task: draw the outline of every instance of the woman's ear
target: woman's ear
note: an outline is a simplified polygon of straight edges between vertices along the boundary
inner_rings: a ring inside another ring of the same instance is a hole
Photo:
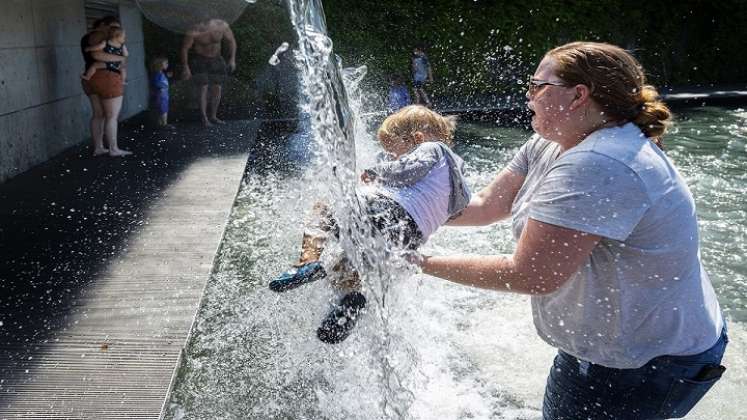
[[[591,90],[588,86],[581,84],[574,86],[574,90],[575,94],[574,98],[569,106],[569,110],[575,110],[584,105],[590,100],[591,96]]]

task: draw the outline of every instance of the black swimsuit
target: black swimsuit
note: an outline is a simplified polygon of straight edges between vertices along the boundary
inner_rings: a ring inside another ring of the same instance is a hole
[[[113,46],[107,41],[104,48],[103,47],[103,52],[115,55],[124,56],[124,46],[117,47]],[[107,70],[118,73],[121,73],[120,68],[122,62],[105,62]]]

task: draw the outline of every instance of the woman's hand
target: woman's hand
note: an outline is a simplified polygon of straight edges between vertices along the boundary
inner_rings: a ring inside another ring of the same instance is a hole
[[[369,184],[373,182],[375,178],[369,173],[366,171],[365,171],[361,173],[360,180],[365,184]]]
[[[424,259],[428,257],[421,254],[417,251],[408,251],[403,254],[403,258],[409,263],[421,268],[424,263]]]

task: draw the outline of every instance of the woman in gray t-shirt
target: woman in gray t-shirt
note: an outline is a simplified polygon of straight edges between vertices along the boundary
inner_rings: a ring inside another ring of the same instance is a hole
[[[535,326],[542,339],[559,349],[546,387],[543,408],[544,419],[579,418],[667,418],[684,416],[723,373],[721,359],[728,339],[716,296],[700,260],[698,227],[693,199],[687,185],[663,151],[661,139],[672,117],[653,87],[645,84],[645,77],[639,63],[623,49],[607,44],[585,42],[567,44],[547,52],[529,83],[527,95],[535,136],[527,142],[494,181],[474,196],[468,208],[450,225],[486,225],[511,216],[517,247],[511,256],[425,256],[418,262],[425,273],[475,287],[530,294]]]

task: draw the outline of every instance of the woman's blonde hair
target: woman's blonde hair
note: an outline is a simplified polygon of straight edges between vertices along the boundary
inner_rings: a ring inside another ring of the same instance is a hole
[[[660,100],[658,92],[653,86],[646,84],[646,78],[642,66],[630,53],[619,47],[607,43],[587,42],[573,42],[558,47],[545,54],[555,60],[557,77],[570,86],[581,84],[590,87],[592,99],[602,108],[609,120],[631,121],[639,127],[644,134],[663,149],[661,138],[671,123],[671,112],[664,102]]]
[[[150,65],[150,69],[152,73],[157,73],[163,70],[163,64],[169,61],[168,60],[167,58],[163,56],[157,56],[152,60]]]
[[[416,132],[421,132],[425,137],[426,141],[436,140],[451,145],[456,125],[456,117],[452,116],[444,116],[423,106],[417,105],[410,105],[402,109],[386,118],[378,130],[377,135],[380,139],[410,139],[414,138]]]

